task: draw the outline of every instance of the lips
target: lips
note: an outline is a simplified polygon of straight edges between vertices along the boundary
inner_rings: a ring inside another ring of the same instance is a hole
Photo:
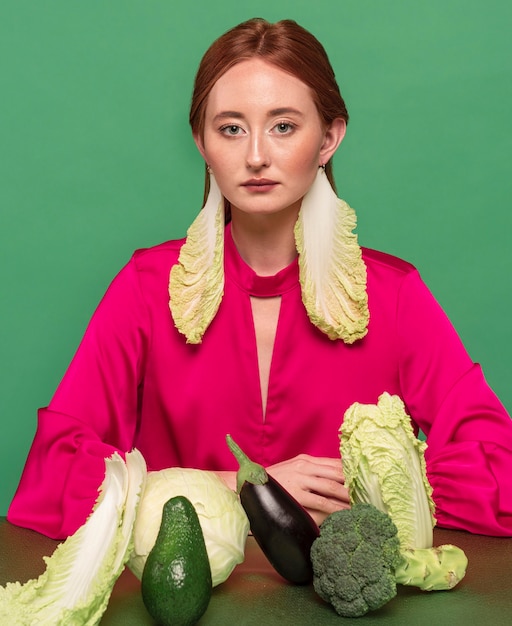
[[[263,192],[268,191],[276,187],[278,184],[277,182],[269,179],[261,178],[254,178],[246,181],[241,185],[249,191],[258,192]]]

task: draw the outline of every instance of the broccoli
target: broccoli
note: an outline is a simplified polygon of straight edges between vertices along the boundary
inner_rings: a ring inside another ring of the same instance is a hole
[[[346,617],[357,617],[379,608],[395,597],[397,592],[395,570],[400,566],[402,559],[397,529],[390,516],[370,504],[358,503],[350,509],[337,511],[328,516],[320,526],[320,535],[313,543],[311,550],[311,558],[314,575],[313,583],[316,593],[323,599],[331,604],[339,615]]]

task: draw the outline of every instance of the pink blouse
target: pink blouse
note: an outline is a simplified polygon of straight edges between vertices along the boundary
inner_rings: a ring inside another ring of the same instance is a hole
[[[183,239],[136,252],[112,283],[93,316],[75,356],[48,407],[39,410],[37,430],[21,480],[8,513],[9,521],[60,539],[74,532],[89,515],[104,474],[104,457],[138,447],[151,470],[180,466],[214,470],[235,470],[237,465],[224,440],[229,432],[251,458],[266,466],[302,453],[339,457],[338,431],[345,411],[353,402],[374,403],[384,391],[401,396],[416,426],[428,436],[427,465],[441,526],[494,535],[512,535],[512,421],[484,379],[480,367],[472,362],[451,324],[422,281],[416,269],[402,260],[364,248],[370,317],[368,336],[350,345],[329,339],[310,323],[302,303],[296,261],[273,277],[258,277],[238,254],[227,226],[225,248],[225,292],[219,311],[199,345],[188,344],[175,328],[168,307],[168,282],[170,267],[176,263]],[[271,366],[266,414],[262,410],[255,336],[249,296],[281,296],[281,306]]]

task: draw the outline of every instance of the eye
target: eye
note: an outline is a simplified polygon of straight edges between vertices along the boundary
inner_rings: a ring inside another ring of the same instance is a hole
[[[237,125],[232,124],[230,125],[224,126],[221,128],[221,132],[229,136],[235,136],[241,133],[242,131],[241,127]]]
[[[276,130],[278,134],[287,134],[293,131],[294,127],[292,123],[286,122],[278,122],[280,123],[276,124],[275,129]]]

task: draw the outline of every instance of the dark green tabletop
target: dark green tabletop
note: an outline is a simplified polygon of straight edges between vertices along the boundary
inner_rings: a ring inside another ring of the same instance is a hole
[[[414,588],[399,587],[398,596],[380,610],[357,619],[341,618],[315,594],[312,586],[296,587],[287,583],[272,569],[252,537],[248,537],[245,562],[237,567],[227,581],[214,589],[213,596],[207,611],[200,622],[200,626],[254,626],[331,625],[346,623],[416,626],[481,626],[503,626],[512,624],[512,539],[477,536],[462,532],[435,529],[435,544],[452,543],[464,549],[469,559],[468,571],[463,581],[453,590],[446,592],[422,592]],[[56,546],[56,542],[34,532],[11,525],[4,518],[0,518],[0,585],[17,580],[22,582],[38,576],[44,571],[43,555],[50,555]],[[107,626],[150,626],[155,624],[146,611],[141,598],[139,581],[126,569],[117,582],[101,624]]]

